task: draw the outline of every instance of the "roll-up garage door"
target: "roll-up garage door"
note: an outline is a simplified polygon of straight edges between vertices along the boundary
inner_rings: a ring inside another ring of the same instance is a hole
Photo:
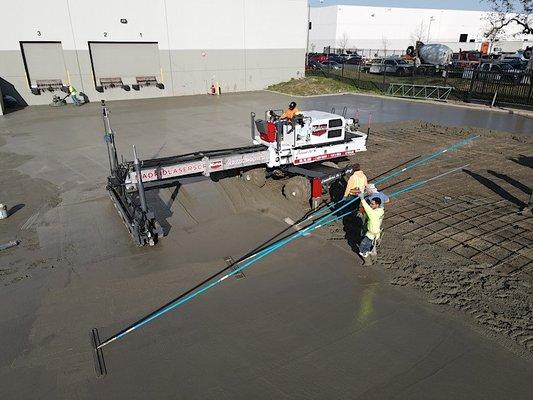
[[[124,84],[132,84],[136,83],[138,77],[154,76],[158,81],[160,77],[160,65],[158,43],[133,43],[89,42],[92,65],[95,77],[96,85],[100,85],[102,79],[120,78]]]
[[[29,82],[32,87],[37,87],[37,81],[61,81],[64,85],[66,82],[66,72],[62,46],[61,42],[20,42]]]

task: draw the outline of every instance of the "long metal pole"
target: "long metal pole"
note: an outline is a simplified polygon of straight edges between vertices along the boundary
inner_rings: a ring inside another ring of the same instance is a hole
[[[109,132],[108,125],[108,119],[106,122],[107,109],[105,105],[104,101],[102,101],[102,116],[104,127],[104,139],[106,143],[108,157],[110,172],[111,175],[115,174],[114,173],[113,165],[111,159],[110,145],[111,139],[111,133]]]
[[[135,145],[133,145],[134,162],[136,173],[137,183],[137,187],[142,211],[146,213],[148,209],[147,206],[146,198],[143,184],[142,179],[142,174],[140,166],[140,162],[137,156]]]
[[[307,33],[306,52],[306,67],[308,66],[309,62],[309,45],[310,27],[310,4],[308,1],[308,12],[307,29]]]
[[[104,100],[101,101],[102,109],[102,113],[105,132],[106,138],[106,142],[108,145],[108,153],[110,164],[111,174],[114,175],[118,167],[118,158],[115,144],[114,133],[112,129],[109,117],[109,110],[106,105]],[[109,144],[111,147],[111,151],[109,151]]]
[[[390,194],[389,197],[390,198],[396,197],[402,194],[421,187],[425,185],[429,182],[445,176],[463,169],[469,166],[469,164],[463,165],[465,166],[458,167],[446,172],[425,180],[422,180],[399,190]],[[356,211],[357,210],[352,210],[347,212],[328,221],[321,226],[325,226],[343,218]]]
[[[256,254],[253,258],[234,270],[209,284],[186,296],[168,304],[168,305],[152,313],[132,324],[118,333],[112,336],[97,346],[97,349],[101,349],[116,340],[120,339],[135,330],[179,306],[187,302],[202,293],[219,284],[228,278],[238,273],[266,256],[281,247],[311,231],[318,228],[324,222],[334,213],[338,212],[355,202],[358,198],[354,198],[331,213],[319,219],[314,223],[283,240],[270,246]]]
[[[332,216],[356,201],[359,198],[355,197],[337,209],[321,218],[315,222],[290,236],[248,257],[242,265],[205,286],[200,288],[184,297],[178,299],[146,316],[102,342],[96,349],[101,349],[114,341],[122,338],[130,333],[183,304],[221,283],[228,278],[237,274],[268,255],[300,237],[301,237],[316,229],[326,226],[354,212],[354,210],[344,213],[334,218]],[[423,186],[431,181],[452,173],[464,168],[469,165],[465,165],[451,170],[428,179],[422,180],[390,194],[390,197],[395,197],[402,194]]]
[[[246,259],[254,258],[241,267],[235,270],[207,286],[174,301],[159,309],[138,321],[101,343],[96,349],[100,349],[113,341],[123,337],[154,319],[190,300],[196,296],[221,282],[229,277],[234,275],[278,248],[301,236],[311,230],[317,229],[334,214],[340,211],[357,200],[357,197],[346,201],[345,198],[333,205],[329,205],[315,214],[315,218],[325,211],[343,203],[345,203],[330,213],[322,217],[312,224],[293,235],[277,243],[271,245]],[[397,176],[406,171],[436,158],[445,153],[456,149],[478,138],[480,136],[472,136],[447,147],[421,159],[401,169],[375,181],[375,183],[382,183]],[[427,180],[422,183],[418,182],[410,186],[411,190],[430,181]],[[138,159],[135,152],[134,155],[138,165]],[[401,189],[405,192],[406,189]]]
[[[416,156],[417,161],[411,163],[402,168],[395,171],[391,173],[373,180],[371,181],[376,185],[381,184],[394,178],[402,174],[407,171],[431,161],[447,153],[457,149],[479,138],[478,134],[466,138],[434,153],[421,158]],[[338,201],[337,203],[329,204],[325,207],[323,209],[317,210],[316,216],[323,214],[329,210],[334,209],[338,205],[342,203],[348,199],[345,198]]]
[[[447,147],[427,156],[420,159],[406,166],[401,169],[390,174],[380,178],[372,182],[377,185],[387,181],[405,172],[418,166],[428,162],[446,153],[457,149],[479,138],[479,135],[472,135],[463,140],[457,142],[452,145]]]
[[[255,118],[256,114],[253,112],[252,111],[250,115],[251,131],[251,135],[252,143],[254,143],[256,142],[255,133]]]

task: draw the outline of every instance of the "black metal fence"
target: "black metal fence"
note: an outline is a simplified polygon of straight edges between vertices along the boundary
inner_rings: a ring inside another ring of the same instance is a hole
[[[407,68],[391,73],[386,68],[378,69],[379,73],[370,73],[369,68],[364,66],[343,64],[341,68],[334,68],[326,66],[318,70],[308,70],[306,74],[330,77],[349,83],[362,90],[386,93],[391,83],[436,86],[447,86],[452,88],[450,98],[468,102],[482,102],[492,104],[505,105],[533,109],[533,71],[480,71],[472,69],[459,69],[449,68],[437,70],[433,68]]]

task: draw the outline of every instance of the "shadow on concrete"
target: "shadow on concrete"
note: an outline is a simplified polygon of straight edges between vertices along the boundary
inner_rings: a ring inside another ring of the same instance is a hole
[[[27,102],[24,99],[16,89],[13,84],[4,79],[0,76],[0,94],[2,98],[4,105],[4,113],[6,114],[20,110],[28,106]]]
[[[20,203],[10,208],[7,213],[8,213],[8,216],[12,216],[13,215],[20,210],[25,207],[25,205],[24,203]]]
[[[359,244],[362,238],[363,221],[356,216],[359,204],[358,200],[345,209],[342,210],[342,214],[351,210],[353,212],[342,219],[344,235],[344,237],[352,250],[357,253],[359,252]],[[338,179],[331,184],[329,188],[329,192],[331,203],[338,203],[343,198],[346,189],[347,183],[344,179]],[[336,207],[343,206],[341,204]],[[332,211],[336,210],[332,207]]]
[[[520,165],[525,166],[531,168],[533,168],[533,157],[520,154],[516,157],[507,158],[510,160]]]
[[[492,170],[487,170],[488,173],[506,182],[525,193],[525,194],[530,195],[532,191],[527,185],[525,185],[511,177],[505,174],[501,174],[496,172]]]
[[[142,321],[157,315],[161,311],[165,309],[172,304],[195,292],[197,290],[209,282],[220,276],[221,274],[230,272],[232,270],[234,271],[237,265],[261,251],[286,239],[294,235],[295,233],[291,232],[297,225],[306,221],[309,216],[318,212],[323,211],[326,206],[309,212],[293,224],[288,226],[278,233],[253,249],[226,267],[221,269],[197,284],[171,300],[157,309],[146,315],[122,330],[121,332],[124,332],[128,329],[138,324]],[[176,196],[173,195],[174,199],[177,195],[177,190],[175,190]],[[154,197],[159,197],[157,192]]]
[[[520,209],[525,208],[526,204],[514,196],[497,184],[489,179],[478,174],[472,171],[465,169],[463,169],[464,172],[492,191],[497,194],[504,199],[514,204],[520,208]]]
[[[358,254],[359,252],[359,245],[363,237],[364,233],[364,222],[362,218],[358,216],[356,210],[359,205],[359,201],[356,201],[354,206],[349,208],[353,210],[352,213],[343,218],[343,229],[345,233],[345,238],[352,251]]]
[[[167,205],[164,200],[160,196],[160,190],[151,190],[146,192],[146,199],[150,209],[154,212],[157,220],[161,226],[163,230],[163,235],[167,236],[171,230],[172,226],[168,221],[173,214],[172,207],[173,200]],[[177,196],[179,186],[176,186],[172,196]]]
[[[347,183],[344,179],[337,179],[330,185],[329,189],[329,193],[331,201],[332,202],[336,203],[342,199],[343,198]]]

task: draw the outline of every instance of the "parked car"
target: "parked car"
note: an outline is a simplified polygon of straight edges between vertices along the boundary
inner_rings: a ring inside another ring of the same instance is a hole
[[[485,80],[489,81],[497,81],[519,83],[522,71],[519,69],[514,68],[511,64],[505,63],[484,63],[480,65],[479,71],[483,73],[487,73]]]
[[[309,61],[315,61],[319,63],[322,63],[328,60],[328,56],[326,54],[318,53],[310,53],[308,59],[309,57]]]
[[[505,57],[499,60],[498,59],[499,63],[504,64],[508,64],[517,70],[521,70],[525,69],[528,63],[528,61],[526,60],[522,60],[520,57],[514,56],[511,57]]]
[[[323,63],[322,62],[323,68],[324,68],[337,70],[342,69],[342,65],[340,63],[333,61],[329,60]]]
[[[492,63],[482,63],[479,69],[481,71],[499,72],[516,73],[521,72],[519,69],[515,68],[511,64],[507,63],[494,62]]]
[[[342,54],[338,54],[336,58],[338,59],[338,62],[342,64],[346,62],[350,59],[354,57],[359,55]]]
[[[351,66],[358,65],[362,65],[363,63],[363,58],[360,56],[354,56],[345,61],[345,65],[353,65]]]
[[[404,76],[407,75],[412,75],[415,66],[402,59],[398,58],[389,58],[384,60],[380,63],[372,63],[369,71],[370,73],[381,74],[385,73],[387,74]]]
[[[336,62],[336,63],[340,64],[344,63],[345,59],[341,56],[336,54],[328,54],[328,61]]]
[[[311,60],[308,62],[307,69],[316,70],[318,70],[322,68],[323,66],[320,62]]]

